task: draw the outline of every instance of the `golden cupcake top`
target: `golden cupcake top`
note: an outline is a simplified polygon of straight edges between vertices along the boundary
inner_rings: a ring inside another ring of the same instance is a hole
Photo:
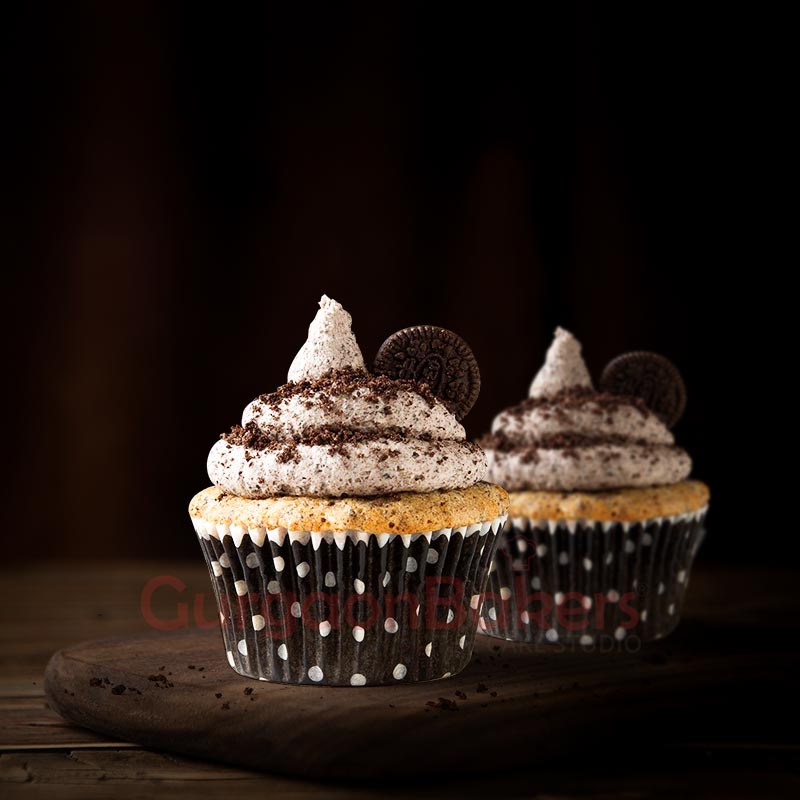
[[[309,496],[280,496],[256,499],[241,498],[215,486],[203,490],[192,499],[189,510],[191,516],[207,523],[265,529],[284,529],[290,531],[340,532],[355,530],[372,534],[412,534],[473,525],[477,522],[493,521],[505,515],[508,508],[508,494],[502,487],[485,483],[478,483],[466,488],[418,493],[399,493],[375,497],[324,498]]]
[[[539,491],[512,491],[509,496],[509,516],[543,520],[579,520],[584,519],[601,522],[633,522],[656,518],[676,516],[698,512],[708,505],[710,494],[708,487],[700,481],[689,480],[660,486],[630,488],[604,491],[579,492]]]

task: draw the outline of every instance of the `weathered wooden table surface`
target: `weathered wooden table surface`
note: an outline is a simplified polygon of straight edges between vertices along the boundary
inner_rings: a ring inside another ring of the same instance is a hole
[[[27,797],[97,798],[226,796],[249,789],[268,796],[406,796],[637,797],[800,797],[800,734],[795,723],[798,697],[794,675],[777,667],[773,680],[730,696],[698,738],[691,725],[677,741],[659,745],[638,741],[634,730],[628,740],[594,753],[581,751],[564,761],[534,770],[515,770],[513,747],[505,764],[487,764],[483,777],[443,776],[441,783],[430,779],[402,785],[393,774],[381,783],[328,784],[288,778],[192,760],[108,739],[67,723],[47,707],[42,688],[43,669],[54,651],[79,640],[147,632],[155,624],[195,625],[216,617],[207,574],[202,564],[150,562],[42,563],[0,571],[0,798]],[[788,650],[800,646],[800,594],[795,571],[744,568],[700,569],[693,576],[686,617],[752,640],[753,653],[768,645],[774,656],[776,643]],[[166,577],[152,593],[152,603],[142,606],[142,595],[151,580]],[[413,758],[413,741],[386,743]]]

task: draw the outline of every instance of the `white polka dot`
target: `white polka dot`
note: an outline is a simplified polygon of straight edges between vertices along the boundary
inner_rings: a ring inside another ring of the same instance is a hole
[[[646,622],[648,614],[647,609],[644,609],[641,613],[640,617],[642,622]]]
[[[536,552],[538,557],[543,557],[547,554],[548,550],[547,545],[541,544],[536,547]]]
[[[356,593],[360,595],[364,593],[365,589],[365,584],[362,580],[358,578],[354,580],[354,588]]]
[[[487,624],[483,616],[482,618],[482,615],[479,619],[479,625],[482,630],[486,631],[487,629]]]
[[[624,548],[626,553],[632,553],[635,551],[636,547],[635,543],[631,540],[626,540]]]
[[[455,617],[454,613],[452,609],[448,609],[447,618],[447,624],[451,623],[454,619]]]
[[[479,606],[480,602],[480,594],[475,594],[471,596],[470,602],[470,606],[473,610],[477,610]]]
[[[528,625],[530,622],[530,616],[528,612],[526,611],[522,611],[520,615],[520,618],[523,623],[523,624]]]
[[[428,564],[436,564],[439,559],[439,553],[434,548],[430,548],[426,555],[426,560]]]
[[[313,681],[318,682],[322,680],[324,676],[322,671],[319,666],[315,665],[309,668],[308,673],[309,678]]]
[[[245,640],[243,639],[238,642],[237,647],[238,650],[241,654],[246,656],[248,652],[247,644]]]
[[[259,565],[258,558],[255,553],[251,553],[246,556],[245,562],[248,567],[252,569],[256,569]]]
[[[328,571],[325,576],[324,581],[326,587],[334,587],[336,584],[336,576],[332,571]]]
[[[288,650],[285,643],[279,646],[277,652],[278,656],[283,660],[288,660]]]
[[[462,635],[459,640],[459,648],[463,650],[465,646],[465,635]]]
[[[551,628],[546,631],[545,636],[546,639],[551,642],[554,642],[558,640],[558,632],[553,628]]]
[[[357,642],[361,642],[364,640],[365,632],[364,628],[360,626],[354,626],[352,633],[354,638]]]
[[[239,580],[234,582],[235,590],[238,596],[245,596],[248,592],[248,588],[247,583],[243,580]]]
[[[351,675],[350,684],[353,686],[362,686],[366,684],[366,679],[365,675],[358,673]]]
[[[614,637],[619,641],[623,640],[626,635],[626,630],[620,626],[615,630]]]
[[[219,563],[222,567],[226,568],[230,568],[230,561],[227,553],[222,553],[219,558]]]
[[[593,567],[593,564],[590,558],[584,558],[582,564],[583,562],[583,566],[586,571],[591,571]]]
[[[512,594],[511,590],[507,587],[500,587],[500,593],[501,599],[504,601],[509,600]]]
[[[537,576],[532,578],[531,583],[532,588],[537,591],[541,590],[541,579]]]
[[[218,577],[222,575],[222,569],[219,562],[215,560],[212,560],[211,563],[212,570],[214,575]]]
[[[291,604],[290,611],[291,615],[296,618],[300,618],[302,614],[301,606],[299,602],[294,602]]]
[[[326,620],[319,623],[319,632],[322,637],[326,637],[331,633],[332,627],[329,621]]]
[[[273,558],[273,563],[274,567],[277,572],[282,572],[285,568],[285,560],[280,556],[276,556],[278,557]]]
[[[561,592],[556,592],[554,596],[554,600],[557,605],[559,605],[563,604],[564,600],[564,594]]]
[[[569,554],[564,551],[559,554],[558,560],[560,565],[565,565],[569,563]]]
[[[227,656],[229,663],[231,667],[235,667],[235,662],[233,654],[231,651],[227,651]]]
[[[581,645],[586,646],[592,645],[594,641],[590,635],[582,635],[579,641]]]
[[[582,599],[582,605],[585,610],[591,609],[593,603],[592,598],[588,596],[584,596]]]
[[[686,570],[682,570],[678,572],[677,579],[678,583],[684,583],[684,582],[686,578]]]
[[[391,579],[391,574],[387,571],[384,576],[383,579],[383,586],[386,587],[389,583]]]
[[[636,579],[635,578],[632,582],[632,587],[635,591],[637,589],[638,585],[638,580]]]
[[[664,594],[665,590],[665,585],[663,582],[659,582],[657,589],[658,596]]]
[[[613,557],[613,553],[609,552],[605,557],[605,561],[606,565],[610,565],[613,561],[614,555]]]
[[[405,568],[407,572],[415,572],[418,567],[418,563],[416,559],[412,557],[408,557]]]
[[[497,617],[496,609],[493,607],[488,610],[488,615],[491,620],[496,621]]]
[[[407,667],[403,664],[397,664],[393,671],[393,677],[397,680],[402,680],[407,674]]]
[[[272,594],[279,594],[281,590],[280,583],[276,580],[268,582],[267,587],[268,592]]]
[[[256,631],[261,630],[265,627],[265,618],[261,615],[252,615],[252,623],[253,627]]]
[[[432,647],[432,642],[428,642],[430,643],[427,643],[424,649],[425,654],[427,657],[431,657]]]
[[[675,614],[676,607],[674,603],[671,603],[668,607],[668,612],[671,616]]]
[[[393,618],[390,617],[385,620],[384,627],[386,632],[390,634],[394,634],[398,631],[399,627],[397,621]]]
[[[520,554],[526,553],[528,545],[526,541],[522,539],[517,539],[516,541],[517,545],[517,549]]]
[[[652,544],[653,538],[651,534],[647,533],[643,533],[641,537],[641,542],[643,546],[649,546]]]
[[[309,573],[310,569],[310,565],[304,561],[296,566],[296,571],[299,577],[303,578]]]
[[[607,600],[613,603],[618,602],[620,598],[619,593],[615,589],[611,589],[607,594]]]

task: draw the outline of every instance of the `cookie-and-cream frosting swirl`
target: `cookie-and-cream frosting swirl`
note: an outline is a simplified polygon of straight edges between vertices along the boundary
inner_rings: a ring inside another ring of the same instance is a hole
[[[543,366],[532,382],[527,400],[498,414],[491,427],[491,433],[481,440],[489,463],[488,479],[501,484],[509,491],[588,491],[670,484],[687,479],[691,470],[691,460],[687,453],[675,445],[673,436],[661,419],[638,398],[596,392],[581,354],[581,344],[568,332],[558,327]]]
[[[363,357],[351,329],[351,317],[340,304],[323,295],[317,315],[309,327],[308,339],[291,364],[287,384],[252,401],[244,410],[241,426],[236,426],[212,447],[207,461],[210,480],[232,494],[248,498],[261,498],[279,495],[336,497],[385,495],[400,492],[420,492],[468,487],[485,478],[486,460],[481,448],[467,440],[464,428],[442,402],[423,384],[371,375],[365,370]]]

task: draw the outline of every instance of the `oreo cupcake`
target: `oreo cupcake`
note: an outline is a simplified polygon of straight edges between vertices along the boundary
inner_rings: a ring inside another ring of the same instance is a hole
[[[506,517],[508,495],[502,488],[483,482],[487,465],[481,448],[467,441],[459,418],[469,410],[479,390],[479,374],[469,347],[453,333],[427,326],[400,331],[384,343],[370,375],[351,329],[351,318],[340,304],[323,296],[307,340],[290,367],[287,384],[247,405],[241,422],[211,447],[207,470],[214,485],[193,497],[189,510],[205,556],[220,609],[223,639],[230,665],[242,675],[276,682],[359,686],[445,678],[460,671],[470,659],[479,610],[498,534]]]
[[[510,491],[509,519],[502,534],[479,623],[482,632],[505,639],[528,642],[571,642],[591,646],[604,640],[630,643],[664,637],[677,625],[692,563],[703,536],[710,490],[703,483],[688,479],[692,465],[689,455],[675,444],[669,428],[681,416],[685,403],[685,386],[673,364],[653,353],[630,353],[613,360],[603,372],[600,392],[595,391],[577,339],[559,327],[542,368],[531,384],[528,400],[497,415],[488,434],[480,442],[488,457],[489,477]]]

